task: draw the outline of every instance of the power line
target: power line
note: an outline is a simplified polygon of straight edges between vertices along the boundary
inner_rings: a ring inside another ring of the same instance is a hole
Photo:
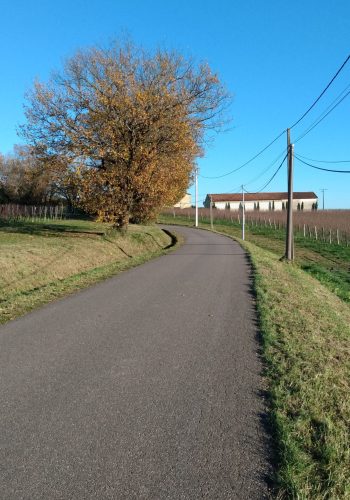
[[[245,186],[246,186],[254,182],[265,174],[268,170],[274,166],[277,162],[285,153],[284,149],[278,156],[266,169],[253,179],[243,184]],[[242,184],[238,185],[234,188],[229,190],[230,193],[234,193],[239,191],[241,188]]]
[[[295,127],[314,107],[321,98],[325,93],[337,77],[343,69],[350,59],[350,54],[349,54],[346,59],[327,85],[321,93],[317,98],[312,104],[304,113],[293,125],[289,127],[291,129]]]
[[[228,192],[233,193],[239,192],[239,189],[240,191],[242,185],[241,184],[239,185],[233,189],[232,189]]]
[[[335,164],[338,163],[350,163],[350,160],[319,160],[303,156],[303,155],[298,154],[299,158],[303,158],[303,159],[319,163]]]
[[[332,172],[337,173],[350,173],[350,170],[341,170],[329,169],[323,168],[316,166],[304,161],[296,155],[295,154],[295,158],[302,163],[312,168],[324,171]]]
[[[260,190],[254,192],[257,193],[262,192],[273,180],[274,179],[281,168],[288,155],[288,152],[284,157],[281,163],[272,176],[269,180]],[[251,192],[244,190],[249,194],[253,194],[255,193]]]
[[[280,134],[254,156],[246,162],[241,165],[235,169],[231,171],[221,175],[217,176],[206,176],[200,175],[201,178],[208,179],[217,179],[225,177],[234,173],[241,169],[250,163],[258,157],[265,151],[281,137],[285,132],[285,130],[283,130]]]
[[[285,153],[285,150],[283,150],[268,167],[262,172],[260,174],[244,184],[246,186],[250,184],[251,184],[257,180],[270,170]]]
[[[300,118],[289,127],[291,129],[301,122],[314,107],[326,92],[341,72],[350,59],[350,53],[343,63],[329,82],[320,94],[315,100],[312,104],[303,114]],[[286,131],[285,129],[266,146],[255,155],[247,161],[238,167],[224,174],[217,176],[208,176],[198,175],[204,179],[219,179],[225,177],[234,173],[238,171],[243,168],[254,160],[258,157],[277,141]],[[329,115],[350,93],[349,90],[326,114],[322,114],[320,118],[315,122],[300,136],[295,140],[295,143],[299,141],[303,138]],[[349,86],[335,99],[337,100],[344,92]],[[248,183],[254,182],[253,180]],[[330,108],[328,107],[326,111]],[[322,170],[321,168],[318,169]]]
[[[277,162],[285,153],[284,149],[273,162],[262,172],[260,174],[242,185],[246,186],[250,184],[251,184],[257,180],[261,177],[273,167]],[[229,192],[233,193],[238,192],[241,188],[242,184],[239,185],[233,189],[232,188]]]
[[[281,163],[273,175],[270,179],[261,189],[257,191],[258,193],[264,190],[272,181],[276,176],[277,174],[280,170],[282,166],[288,155],[288,152],[284,157]]]
[[[335,105],[331,107],[331,108],[326,114],[322,114],[320,118],[315,122],[303,133],[293,142],[297,143],[302,139],[310,132],[320,123],[340,104],[349,94],[350,96],[350,89]]]
[[[311,131],[312,127],[316,126],[320,120],[325,118],[328,111],[331,112],[331,108],[335,105],[337,106],[341,101],[337,102],[350,87],[350,83],[343,90],[327,107],[316,119],[297,139],[298,140],[299,140],[305,135]],[[344,100],[345,98],[347,96],[344,96]]]

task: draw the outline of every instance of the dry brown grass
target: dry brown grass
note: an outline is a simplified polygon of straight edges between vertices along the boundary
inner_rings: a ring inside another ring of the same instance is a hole
[[[55,289],[60,296],[66,282],[77,276],[74,287],[79,289],[79,280],[82,286],[90,282],[88,277],[94,269],[95,279],[99,274],[95,269],[106,270],[110,267],[111,273],[119,267],[128,267],[134,263],[160,252],[170,242],[170,238],[159,229],[151,226],[130,226],[129,232],[124,236],[111,232],[106,225],[87,222],[59,221],[48,226],[43,223],[24,223],[17,225],[1,225],[0,230],[0,287],[1,291],[0,310],[0,322],[6,321],[31,308],[35,296],[40,297],[39,303],[46,302],[45,297],[52,299],[55,295]],[[101,271],[101,277],[106,274]]]

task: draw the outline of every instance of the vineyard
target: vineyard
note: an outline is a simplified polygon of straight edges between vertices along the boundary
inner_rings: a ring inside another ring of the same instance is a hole
[[[63,205],[31,205],[9,204],[0,204],[0,220],[10,221],[32,220],[33,222],[39,220],[54,220],[61,219],[65,218],[65,209]]]
[[[298,211],[293,212],[294,235],[321,241],[328,243],[349,246],[350,242],[350,210],[331,210],[319,211],[315,210],[310,212]],[[261,212],[256,211],[245,213],[245,223],[247,227],[264,228],[270,228],[276,231],[284,230],[286,226],[287,213],[284,211],[278,211]],[[242,225],[242,213],[235,211],[213,209],[213,222],[217,224],[231,224],[236,227]],[[163,212],[164,215],[171,216],[175,219],[180,218],[184,218],[195,221],[195,210],[191,208],[189,209],[169,209]],[[199,222],[210,222],[210,209],[201,208],[199,211]]]
[[[293,212],[294,231],[295,235],[328,243],[350,246],[350,210],[333,210],[319,211],[315,210],[310,212],[297,211]],[[38,220],[63,219],[72,214],[62,205],[36,205],[0,204],[0,220],[10,221],[27,220]],[[285,229],[287,216],[285,211],[278,211],[261,212],[255,211],[245,213],[245,223],[248,228],[269,228],[277,232]],[[231,224],[236,228],[242,225],[242,212],[213,209],[213,224]],[[162,214],[175,220],[184,219],[195,222],[195,212],[194,208],[187,209],[177,209],[166,209]],[[210,223],[210,209],[200,208],[199,213],[199,222]]]

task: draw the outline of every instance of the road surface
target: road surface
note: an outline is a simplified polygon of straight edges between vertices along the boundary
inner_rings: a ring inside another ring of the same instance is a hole
[[[209,232],[187,228],[176,228],[185,238],[185,244],[173,252],[64,299],[56,301],[0,328],[1,452],[1,499],[129,499],[265,499],[268,491],[265,477],[270,472],[268,442],[263,423],[264,406],[254,301],[251,292],[251,271],[243,250],[232,240]]]

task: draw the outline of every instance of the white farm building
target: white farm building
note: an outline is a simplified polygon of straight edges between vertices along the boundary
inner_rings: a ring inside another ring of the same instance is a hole
[[[174,208],[182,208],[180,209],[186,208],[190,208],[191,206],[191,194],[187,193],[186,193],[182,199],[176,204],[175,203]]]
[[[288,192],[274,192],[272,193],[245,193],[244,197],[245,211],[251,211],[258,210],[263,211],[267,211],[271,210],[280,211],[287,208],[288,196]],[[241,193],[233,193],[229,194],[207,194],[206,198],[204,202],[204,207],[210,208],[210,201],[212,201],[214,207],[222,210],[227,209],[235,211],[239,210],[242,206],[243,197]],[[293,192],[293,210],[299,210],[309,211],[317,208],[318,202],[318,196],[313,192]]]

